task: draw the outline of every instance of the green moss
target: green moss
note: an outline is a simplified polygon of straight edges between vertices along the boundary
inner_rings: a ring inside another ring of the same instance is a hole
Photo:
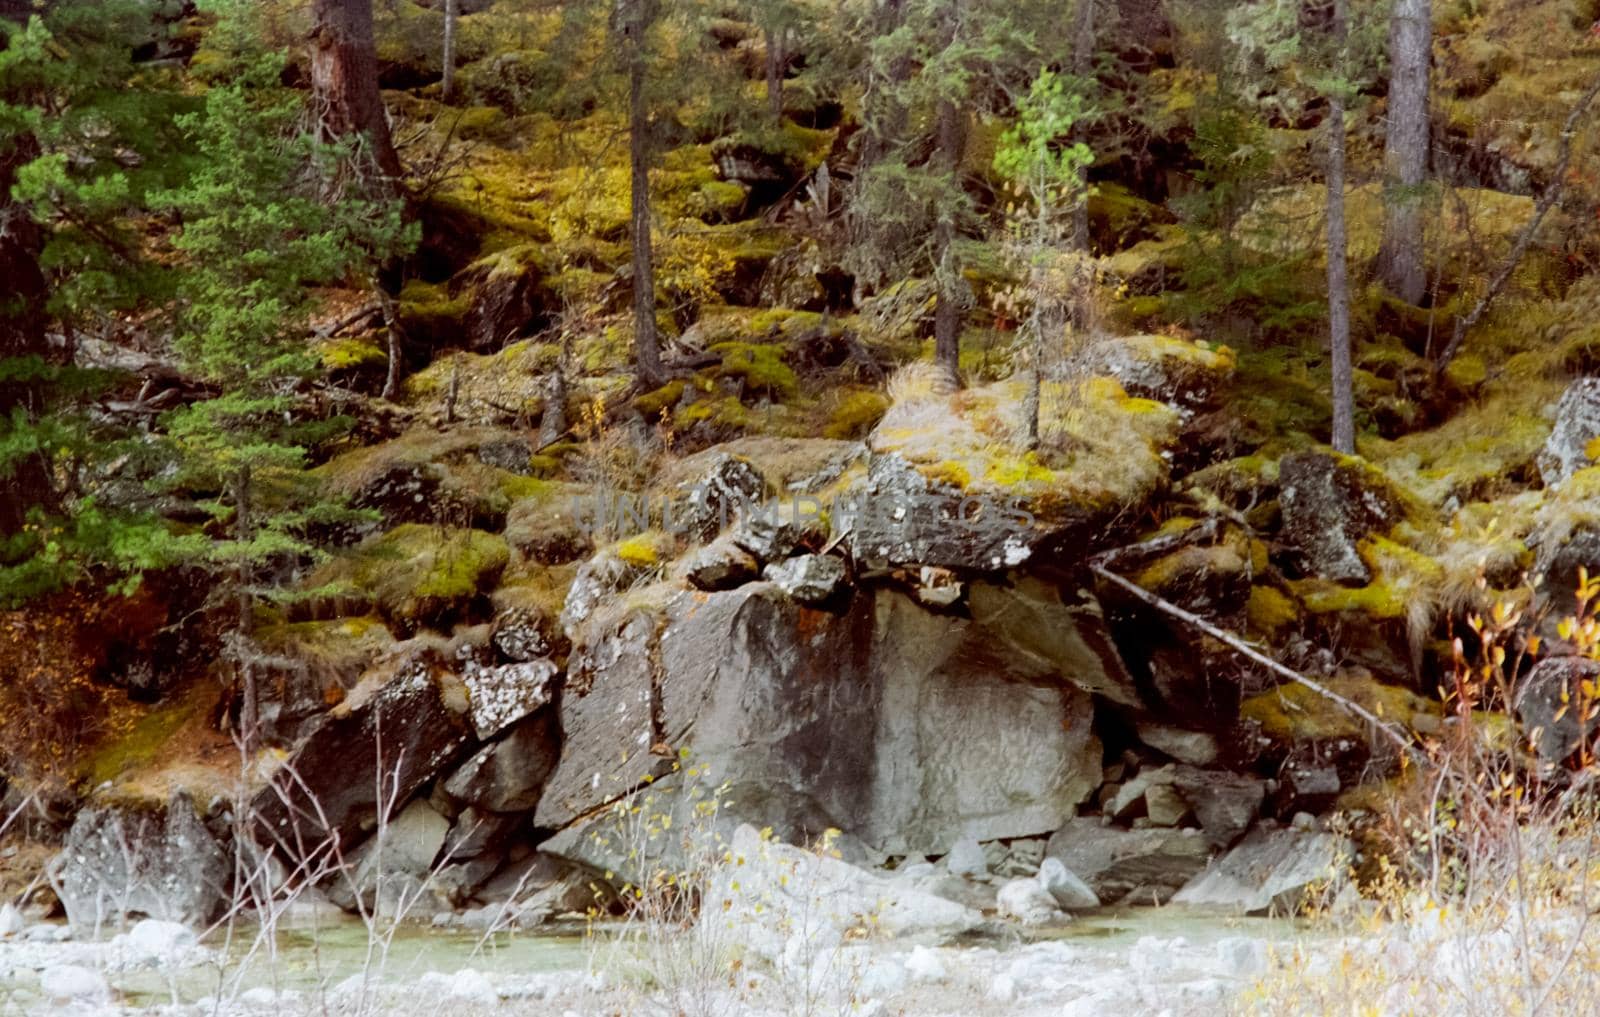
[[[204,704],[195,697],[191,696],[176,702],[155,707],[138,719],[127,732],[106,742],[85,759],[83,766],[84,778],[91,788],[116,779],[127,772],[153,763],[170,749],[170,742],[177,733],[200,714]]]
[[[1292,683],[1246,699],[1241,705],[1240,717],[1256,722],[1267,737],[1278,743],[1348,739],[1362,741],[1369,737],[1367,723],[1306,686]],[[1368,677],[1338,676],[1320,682],[1331,691],[1358,704],[1384,720],[1409,728],[1418,714],[1438,714],[1438,705],[1406,689],[1380,683]]]
[[[687,386],[683,379],[676,379],[656,389],[635,398],[633,402],[634,408],[648,420],[654,421],[680,401]]]
[[[1029,452],[1019,456],[996,456],[985,468],[983,478],[985,485],[1002,489],[1013,488],[1027,484],[1051,484],[1055,479],[1055,473],[1039,462],[1036,454]]]
[[[369,339],[350,337],[325,339],[317,344],[316,351],[323,367],[329,371],[358,371],[365,368],[380,368],[386,365],[388,359],[386,351],[376,343]]]
[[[1461,354],[1452,359],[1444,371],[1444,376],[1453,386],[1464,391],[1473,391],[1483,384],[1488,374],[1487,367],[1482,357],[1475,354]]]
[[[710,424],[723,428],[743,431],[753,428],[758,422],[749,409],[732,395],[697,400],[686,406],[680,406],[673,416],[674,426],[681,430],[687,430],[699,424]]]
[[[1300,609],[1296,601],[1275,588],[1267,586],[1253,586],[1246,607],[1246,617],[1252,632],[1265,636],[1275,636],[1283,630],[1298,623],[1300,619]]]
[[[446,621],[496,580],[509,561],[509,548],[502,537],[476,530],[455,530],[418,524],[405,524],[366,542],[322,569],[310,580],[313,586],[343,583],[370,595],[385,617],[407,629]]]
[[[710,350],[723,358],[718,373],[722,376],[743,379],[746,389],[780,399],[794,396],[797,388],[796,374],[784,361],[784,348],[780,345],[739,342],[727,342],[714,345]]]
[[[952,460],[948,460],[919,467],[919,471],[928,479],[936,483],[964,491],[972,482],[971,473],[965,463]]]
[[[465,322],[471,310],[470,294],[464,293],[452,297],[445,286],[414,280],[404,286],[400,295],[398,310],[401,323],[408,333],[432,345],[445,348],[460,344],[465,331]]]
[[[836,439],[853,440],[865,437],[882,418],[889,408],[889,400],[884,394],[874,389],[852,388],[837,395],[835,404],[822,429],[823,437]]]

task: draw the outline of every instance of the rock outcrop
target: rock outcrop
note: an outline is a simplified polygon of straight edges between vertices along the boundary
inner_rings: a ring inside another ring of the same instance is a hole
[[[1595,465],[1594,444],[1600,437],[1600,376],[1577,379],[1564,393],[1558,405],[1552,432],[1538,454],[1537,467],[1546,487],[1556,487],[1580,470]]]
[[[561,705],[563,751],[535,817],[540,826],[563,826],[659,773],[681,749],[719,781],[731,781],[739,819],[773,827],[783,839],[805,843],[833,826],[880,851],[945,853],[959,838],[990,839],[1047,834],[1060,826],[1099,783],[1100,752],[1087,688],[1117,692],[1125,679],[1114,656],[1099,658],[1089,648],[1095,641],[1026,624],[1029,604],[1062,625],[1095,623],[1034,591],[1004,614],[1008,592],[992,591],[992,612],[969,619],[933,615],[896,590],[861,590],[836,613],[805,606],[770,583],[752,583],[732,592],[675,594],[653,615],[637,610],[590,631],[590,642],[574,653],[571,679]],[[556,851],[587,861],[588,840],[577,835]]]
[[[70,922],[76,929],[95,932],[116,926],[134,915],[201,927],[217,915],[231,897],[233,868],[231,856],[197,811],[187,794],[177,793],[166,803],[94,804],[79,812],[49,873]]]

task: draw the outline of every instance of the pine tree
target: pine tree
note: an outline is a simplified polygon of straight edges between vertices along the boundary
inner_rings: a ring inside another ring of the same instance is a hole
[[[258,600],[282,595],[277,578],[294,579],[294,567],[317,555],[308,533],[314,524],[341,518],[342,508],[324,501],[306,477],[308,448],[340,428],[341,421],[307,418],[294,395],[317,366],[304,341],[311,307],[310,285],[369,275],[402,253],[415,234],[404,226],[401,203],[350,193],[334,204],[321,200],[328,183],[352,156],[353,139],[331,146],[298,129],[304,110],[298,99],[276,87],[278,62],[266,57],[254,60],[242,77],[207,93],[203,110],[179,120],[202,158],[187,184],[156,196],[183,224],[173,243],[184,259],[179,275],[176,346],[188,367],[214,386],[218,394],[170,414],[164,422],[179,457],[173,484],[185,490],[212,493],[205,505],[215,521],[200,561],[215,571],[238,610],[231,655],[241,687],[241,727],[247,741],[255,738],[258,700],[253,667],[253,617]]]
[[[137,440],[123,421],[91,417],[90,405],[111,380],[103,371],[85,370],[76,363],[79,344],[118,327],[118,313],[165,295],[165,272],[144,254],[141,208],[149,189],[184,172],[187,157],[172,128],[172,114],[189,103],[171,72],[136,65],[133,51],[169,31],[142,4],[128,0],[64,0],[43,8],[13,3],[0,10],[0,271],[5,300],[0,300],[0,602],[11,603],[96,573],[113,588],[121,588],[178,553],[178,543],[138,496],[137,478],[151,454],[152,443]],[[114,460],[131,483],[122,483],[107,470]],[[116,482],[118,497],[104,496]]]
[[[1013,302],[1024,304],[1024,339],[1029,349],[1029,379],[1024,411],[1027,448],[1039,445],[1043,366],[1051,344],[1066,338],[1072,306],[1079,291],[1084,252],[1073,242],[1077,210],[1085,201],[1085,173],[1094,155],[1083,142],[1068,142],[1087,113],[1082,95],[1058,75],[1045,68],[1018,102],[1016,123],[1002,135],[994,160],[996,170],[1011,184],[1013,201],[1008,252],[1024,280]]]

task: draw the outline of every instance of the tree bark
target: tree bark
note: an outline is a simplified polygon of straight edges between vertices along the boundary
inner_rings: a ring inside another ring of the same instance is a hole
[[[252,475],[249,466],[242,466],[235,478],[235,536],[241,547],[237,577],[237,649],[240,680],[240,730],[243,747],[248,752],[255,748],[259,723],[259,701],[252,647],[254,598],[251,589],[252,577],[248,554],[242,547],[252,539]]]
[[[627,54],[629,85],[629,141],[631,180],[631,235],[636,363],[636,374],[643,385],[654,388],[665,382],[655,315],[655,280],[649,171],[653,149],[647,92],[647,43],[645,37],[656,16],[657,0],[631,0],[622,28]]]
[[[325,139],[332,141],[356,136],[362,139],[363,170],[374,169],[397,188],[404,172],[393,144],[378,84],[378,69],[371,0],[313,0],[313,27],[311,31],[311,76],[318,107],[320,129]]]
[[[1094,55],[1096,44],[1095,15],[1095,0],[1078,0],[1075,23],[1071,68],[1072,76],[1086,85],[1094,73]],[[1087,186],[1079,188],[1075,196],[1072,211],[1071,244],[1077,250],[1088,254],[1090,247],[1089,219],[1087,205]],[[1070,140],[1075,143],[1085,141],[1086,132],[1081,118],[1073,126]],[[1088,173],[1085,168],[1085,186]]]
[[[775,122],[782,120],[783,110],[783,78],[786,56],[784,49],[787,31],[780,27],[770,27],[765,31],[766,43],[765,68],[766,86],[766,95],[771,119]]]
[[[1332,445],[1338,452],[1354,454],[1353,398],[1345,210],[1345,106],[1343,94],[1336,85],[1331,96],[1328,124],[1327,207],[1327,273],[1331,361]],[[1345,29],[1344,0],[1335,0],[1333,30],[1337,49],[1342,50]]]
[[[933,252],[937,290],[935,317],[935,361],[953,387],[960,387],[961,278],[954,247],[956,233],[952,202],[943,202],[934,231]],[[952,100],[944,99],[939,104],[937,119],[938,157],[941,169],[950,176],[950,187],[960,189],[959,169],[964,136],[960,112]]]
[[[26,132],[0,138],[0,362],[14,358],[47,358],[50,352],[45,336],[45,305],[49,288],[38,263],[45,237],[26,208],[10,197],[20,169],[41,154],[36,137]],[[0,535],[18,532],[31,506],[55,507],[56,500],[47,460],[42,453],[30,453],[12,462],[8,471],[0,471]],[[40,386],[36,380],[0,381],[0,432],[8,428],[13,415],[20,411],[26,420],[36,420],[42,411]],[[20,22],[27,17],[29,6],[9,1],[0,5],[0,18]],[[0,36],[0,49],[5,48],[4,36]]]
[[[445,102],[449,102],[453,96],[453,92],[456,55],[456,36],[459,13],[459,0],[445,0],[444,14],[441,96]]]
[[[1379,274],[1384,286],[1395,296],[1411,304],[1421,304],[1426,292],[1423,209],[1420,192],[1426,175],[1430,145],[1429,90],[1432,37],[1431,0],[1396,0],[1390,24],[1390,82],[1388,96],[1388,118],[1385,142],[1384,229],[1378,264]]]

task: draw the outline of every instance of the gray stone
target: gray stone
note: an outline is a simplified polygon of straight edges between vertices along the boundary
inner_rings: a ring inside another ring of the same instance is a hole
[[[554,695],[559,669],[549,658],[525,662],[488,667],[470,665],[463,668],[461,676],[469,695],[470,716],[476,737],[483,741],[490,738],[549,703]]]
[[[40,990],[45,997],[53,1001],[86,1004],[105,1004],[110,1002],[110,986],[102,975],[90,969],[74,965],[61,964],[45,968],[40,975]]]
[[[953,875],[975,878],[982,878],[989,874],[989,865],[982,845],[973,838],[958,839],[943,860],[946,870]]]
[[[563,753],[534,815],[540,827],[563,828],[640,784],[647,775],[663,776],[681,748],[717,782],[729,781],[737,820],[772,827],[781,839],[808,844],[832,826],[846,832],[845,851],[946,854],[964,836],[982,841],[1044,835],[1058,827],[1099,784],[1100,745],[1091,733],[1092,701],[1049,656],[1017,647],[1008,628],[997,631],[974,620],[930,614],[902,593],[885,588],[857,595],[841,613],[814,611],[762,581],[729,592],[679,594],[655,613],[619,608],[590,629],[590,642],[575,649],[561,706]],[[614,860],[594,855],[594,839],[575,826],[558,834],[549,850],[603,870]]]
[[[97,930],[120,922],[127,916],[139,915],[196,926],[212,920],[231,897],[233,869],[229,855],[204,823],[186,794],[178,791],[166,805],[89,805],[78,814],[59,854],[52,860],[50,871],[69,922],[78,930]]]
[[[1029,561],[1042,535],[1017,508],[990,497],[974,496],[928,480],[902,457],[892,453],[872,456],[865,479],[834,504],[834,531],[846,537],[856,560],[936,566],[983,572],[1000,572]]]
[[[403,802],[452,763],[469,742],[468,697],[464,683],[433,652],[419,648],[402,656],[388,672],[363,683],[306,737],[266,787],[255,798],[252,806],[260,836],[290,857],[325,843],[331,833],[347,846],[357,837],[372,830],[377,822],[380,783],[386,799]]]
[[[997,895],[997,907],[1000,914],[1029,926],[1043,925],[1058,921],[1064,917],[1053,895],[1035,879],[1017,879],[1008,882],[1001,887]]]
[[[1128,830],[1103,825],[1095,818],[1078,818],[1067,823],[1050,838],[1046,856],[1056,858],[1070,871],[1078,875],[1102,902],[1152,903],[1167,899],[1203,868],[1211,852],[1201,831],[1158,828]]]
[[[1188,730],[1164,724],[1140,723],[1134,727],[1139,740],[1148,746],[1182,763],[1198,766],[1214,765],[1218,757],[1219,751],[1215,737],[1207,732]]]
[[[577,630],[607,598],[629,586],[639,575],[639,570],[608,550],[598,553],[580,566],[569,588],[560,617],[560,624],[569,639],[576,639]]]
[[[483,464],[515,474],[525,476],[532,475],[531,459],[534,453],[533,447],[527,441],[509,437],[485,441],[477,448],[476,457]]]
[[[21,913],[11,902],[7,901],[0,908],[0,937],[9,938],[20,936],[24,931],[26,923]]]
[[[789,557],[799,550],[811,532],[821,529],[820,504],[811,499],[804,502],[772,502],[749,510],[742,514],[730,537],[736,545],[762,562],[775,563]],[[808,513],[806,509],[816,503],[818,508]]]
[[[1313,887],[1342,881],[1354,850],[1346,839],[1330,834],[1259,826],[1230,851],[1197,875],[1172,898],[1173,903],[1225,907],[1251,914],[1269,912],[1291,914],[1299,910]]]
[[[694,478],[679,486],[681,500],[674,510],[674,519],[679,520],[691,536],[706,542],[733,522],[746,507],[760,504],[765,494],[766,482],[758,470],[747,460],[718,451],[704,452],[705,462],[692,464],[699,471]]]
[[[125,955],[132,963],[172,965],[176,967],[184,953],[194,948],[198,942],[198,938],[193,930],[181,923],[154,919],[146,919],[135,924],[121,940]]]
[[[506,660],[512,663],[527,663],[549,656],[555,650],[546,634],[545,619],[537,612],[525,607],[512,607],[499,613],[493,623],[491,641],[493,648]]]
[[[1328,452],[1306,451],[1283,456],[1279,464],[1280,502],[1283,516],[1282,537],[1292,546],[1309,572],[1339,582],[1367,583],[1372,576],[1357,552],[1358,541],[1372,533],[1387,531],[1400,517],[1399,503],[1374,470],[1364,469],[1358,460],[1341,459]]]
[[[1600,377],[1579,378],[1569,386],[1558,405],[1552,432],[1538,454],[1537,465],[1546,487],[1556,487],[1577,471],[1596,465],[1587,452],[1590,446],[1600,434]]]
[[[1188,805],[1170,784],[1156,784],[1147,788],[1144,795],[1145,817],[1152,827],[1176,827],[1189,812]]]
[[[1234,371],[1232,359],[1187,341],[1158,334],[1110,337],[1089,345],[1077,359],[1087,374],[1114,377],[1130,395],[1164,402],[1184,410],[1199,411],[1215,407],[1231,382]]]
[[[538,801],[534,816],[535,825],[549,829],[562,828],[640,785],[644,778],[666,773],[671,762],[652,752],[652,703],[656,695],[652,661],[656,653],[656,619],[649,613],[617,607],[594,621],[586,628],[587,642],[580,641],[569,658],[568,679],[558,706],[561,747],[558,761]]]
[[[1600,662],[1581,657],[1565,656],[1547,658],[1538,662],[1522,681],[1515,705],[1518,718],[1526,735],[1530,738],[1541,760],[1548,764],[1560,764],[1586,743],[1597,725],[1594,708],[1584,709],[1583,682],[1600,682]]]
[[[523,822],[523,817],[519,815],[493,812],[468,805],[456,814],[441,856],[453,862],[461,862],[492,854],[498,863],[501,859],[497,850]]]
[[[324,891],[333,902],[348,911],[356,911],[358,896],[365,908],[392,915],[398,914],[406,903],[419,901],[450,830],[450,823],[425,801],[416,799],[349,856],[347,869],[333,875],[324,886]]]
[[[558,739],[554,715],[547,711],[518,723],[504,738],[484,746],[444,782],[444,790],[455,799],[487,812],[503,813],[522,812],[535,807],[558,757]]]
[[[702,923],[716,922],[718,942],[730,935],[757,956],[772,962],[780,961],[789,942],[788,929],[802,928],[823,942],[838,941],[848,930],[865,926],[884,939],[937,944],[983,925],[981,913],[908,886],[905,881],[883,879],[830,856],[764,839],[748,824],[735,830],[729,848],[738,864],[716,868],[700,909]]]
[[[1038,882],[1054,899],[1059,908],[1069,911],[1094,909],[1100,906],[1099,898],[1088,884],[1068,869],[1059,858],[1046,857],[1040,864],[1036,878]]]
[[[831,555],[807,554],[769,565],[763,570],[765,578],[798,602],[809,605],[821,605],[833,600],[845,587],[847,578],[845,565],[842,559]]]
[[[968,608],[975,624],[992,632],[1013,668],[1026,673],[1056,674],[1084,691],[1132,708],[1142,705],[1134,681],[1118,651],[1097,599],[1083,590],[1070,597],[1045,580],[1018,576],[1012,583],[973,582],[968,593]]]
[[[1193,812],[1212,848],[1227,847],[1237,840],[1258,818],[1265,795],[1265,782],[1259,778],[1223,771],[1208,771],[1187,767],[1176,767],[1174,773],[1174,786]]]
[[[756,578],[761,568],[755,557],[734,543],[731,537],[724,535],[694,553],[687,564],[685,578],[694,588],[710,591],[732,589]]]
[[[1170,785],[1175,778],[1175,769],[1169,765],[1157,768],[1146,767],[1124,783],[1103,809],[1105,814],[1124,822],[1145,814],[1145,801],[1147,792],[1160,785]]]

